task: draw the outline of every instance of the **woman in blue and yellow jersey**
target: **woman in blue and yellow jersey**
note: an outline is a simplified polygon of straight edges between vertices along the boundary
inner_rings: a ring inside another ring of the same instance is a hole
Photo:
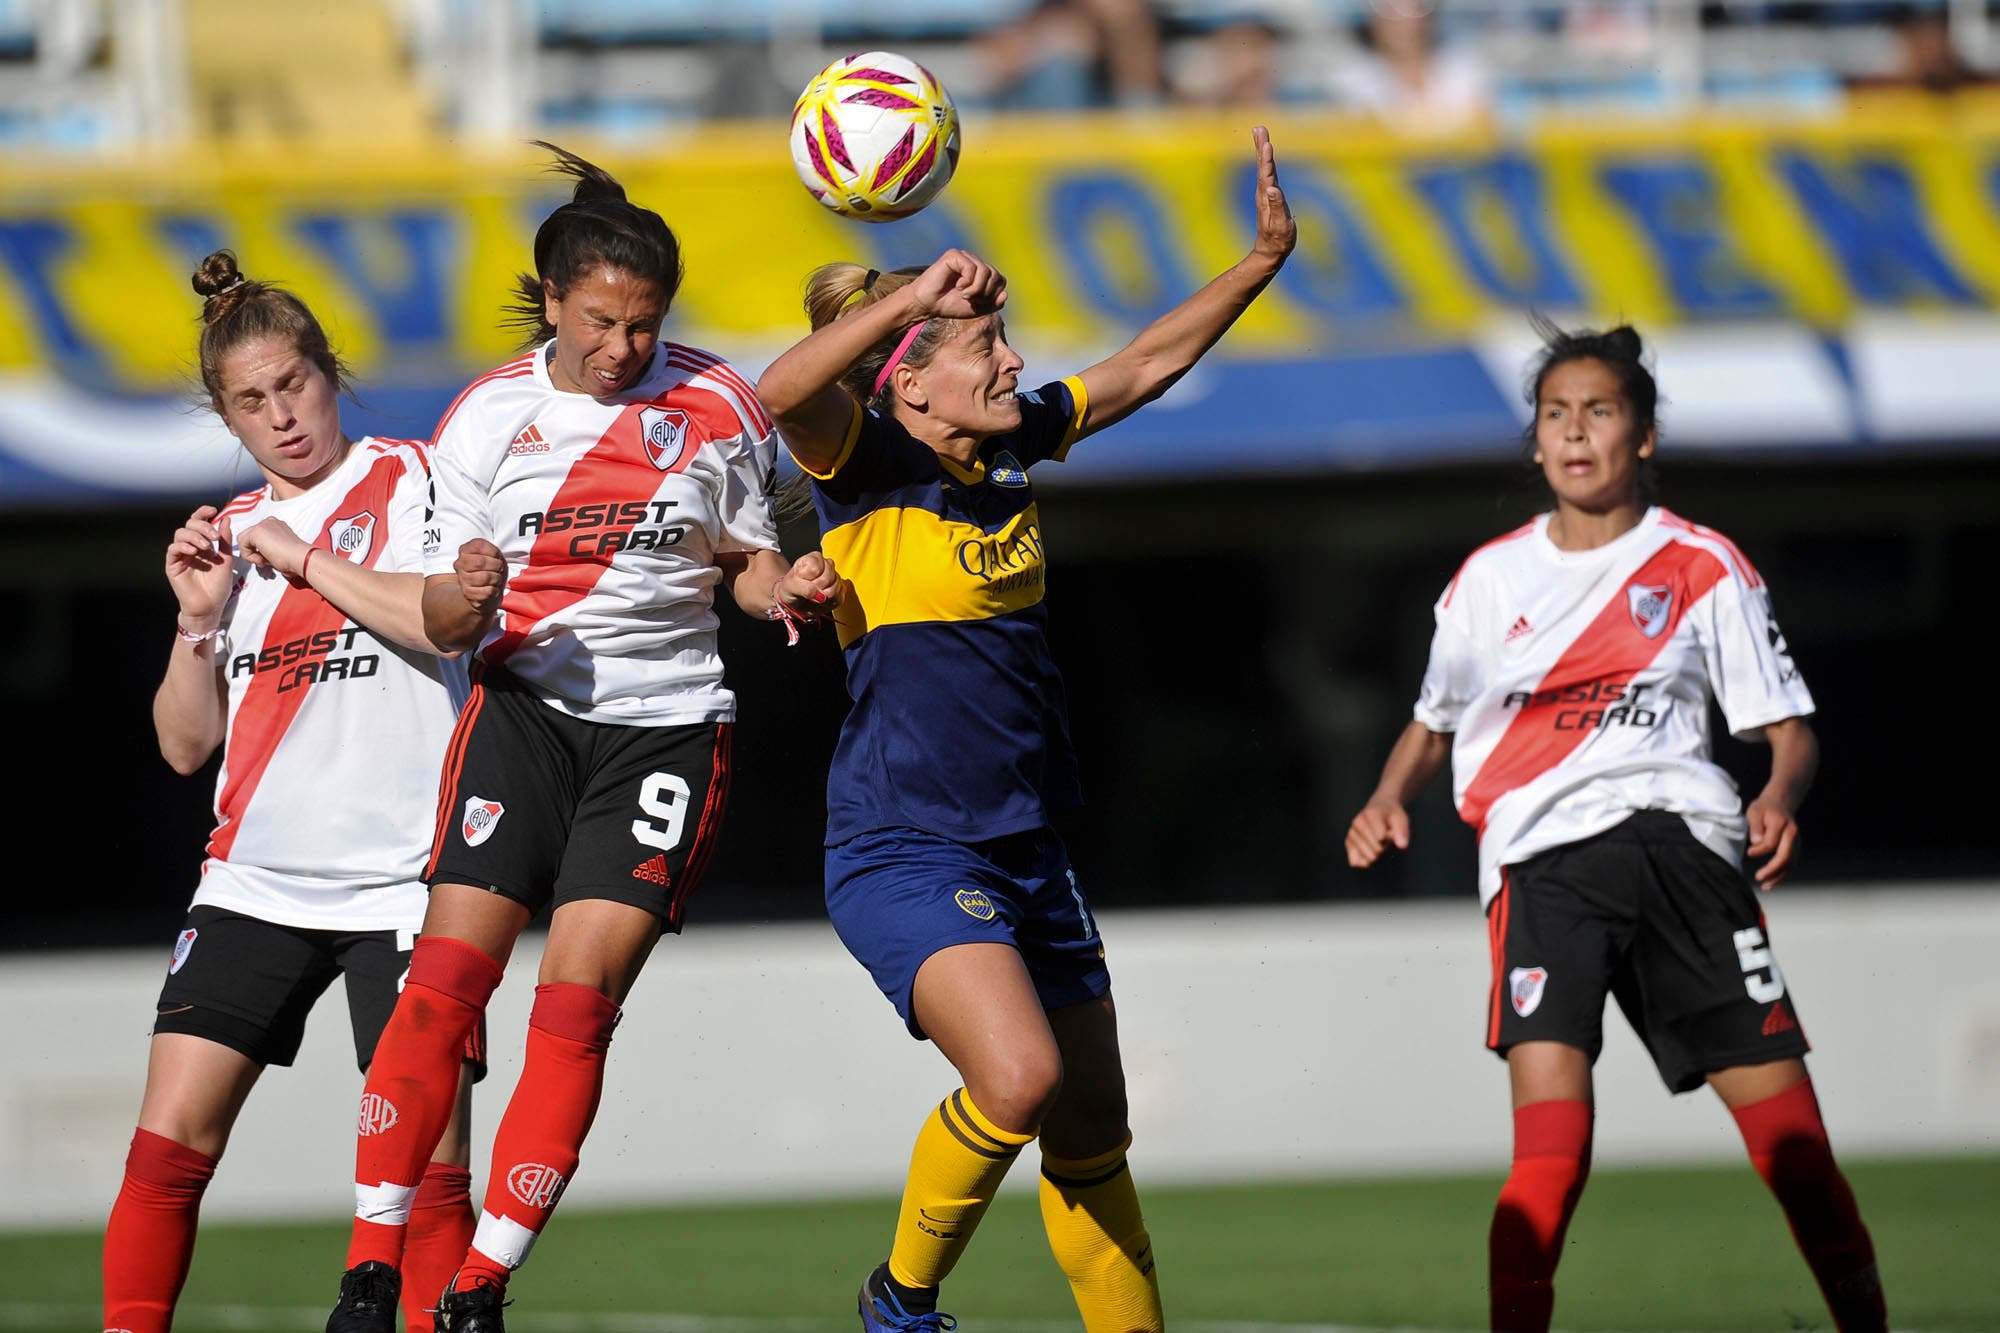
[[[1153,1256],[1124,1154],[1130,1141],[1109,976],[1091,912],[1049,818],[1080,801],[1061,680],[1045,638],[1044,543],[1029,471],[1158,397],[1217,341],[1279,271],[1296,239],[1267,136],[1257,129],[1256,240],[1248,255],[1104,362],[1030,392],[1017,388],[1023,362],[1006,342],[1004,278],[975,256],[952,250],[928,267],[885,274],[844,263],[814,272],[806,301],[814,330],[763,375],[758,391],[812,485],[826,553],[852,584],[837,617],[853,701],[830,773],[826,900],[836,929],[918,1037],[931,1039],[964,1079],[920,1129],[891,1252],[861,1287],[860,1314],[868,1332],[949,1329],[937,1293],[1019,1150],[1041,1137],[1042,1207],[1051,1245],[1091,1333],[1126,1333],[1163,1327]]]

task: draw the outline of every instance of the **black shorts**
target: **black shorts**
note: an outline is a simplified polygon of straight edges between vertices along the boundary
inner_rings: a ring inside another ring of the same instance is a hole
[[[1486,1044],[1502,1057],[1516,1043],[1548,1039],[1583,1049],[1595,1061],[1601,1046],[1605,993],[1613,995],[1674,1093],[1698,1088],[1710,1072],[1805,1055],[1809,1048],[1769,943],[1769,934],[1754,887],[1743,873],[1699,842],[1678,815],[1646,810],[1595,836],[1549,850],[1504,871],[1502,889],[1487,911],[1493,970]]]
[[[410,959],[415,933],[386,930],[343,932],[281,925],[213,906],[195,906],[178,936],[158,1004],[154,1032],[193,1035],[225,1045],[264,1065],[290,1066],[298,1054],[308,1013],[337,975],[344,978],[358,1067],[365,1073],[395,1005]],[[483,1021],[468,1040],[465,1059],[475,1067],[475,1079],[485,1074]]]
[[[541,701],[509,672],[484,666],[447,749],[434,850],[424,877],[429,884],[466,884],[500,893],[535,911],[579,900],[609,900],[635,906],[659,916],[668,932],[680,930],[684,905],[713,855],[728,795],[731,727],[727,722],[655,727],[598,723],[572,718]]]

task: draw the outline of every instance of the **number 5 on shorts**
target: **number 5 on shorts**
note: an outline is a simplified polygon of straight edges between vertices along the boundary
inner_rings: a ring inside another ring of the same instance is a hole
[[[631,826],[632,836],[641,843],[664,852],[671,852],[679,845],[684,831],[685,814],[690,803],[691,791],[685,780],[670,772],[654,772],[642,782],[638,803],[643,812],[662,822],[657,824],[645,819],[635,819]]]

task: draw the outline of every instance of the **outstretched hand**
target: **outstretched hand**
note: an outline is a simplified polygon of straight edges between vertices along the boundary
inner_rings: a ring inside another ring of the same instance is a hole
[[[1253,249],[1255,253],[1281,264],[1295,247],[1297,238],[1296,224],[1278,179],[1273,150],[1267,128],[1260,125],[1252,129],[1253,143],[1257,152],[1256,195],[1257,236]]]
[[[972,318],[998,311],[1006,302],[1006,280],[995,268],[965,250],[953,249],[947,251],[904,289],[911,303],[910,312],[915,319],[943,318],[954,319]]]

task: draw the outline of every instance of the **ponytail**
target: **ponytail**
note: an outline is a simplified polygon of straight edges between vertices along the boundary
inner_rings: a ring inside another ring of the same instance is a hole
[[[874,304],[908,285],[926,270],[921,265],[884,272],[851,262],[835,262],[819,266],[807,278],[804,306],[812,329],[817,330],[848,313]],[[908,328],[896,330],[866,351],[840,378],[839,384],[862,404],[886,411],[892,396],[887,383],[878,394],[874,387]],[[900,363],[918,367],[927,366],[938,350],[952,338],[958,321],[934,317],[926,322],[904,354]]]
[[[556,157],[551,171],[576,181],[571,199],[546,217],[537,231],[533,249],[535,272],[517,275],[514,297],[506,306],[502,324],[523,330],[523,350],[549,340],[556,332],[546,317],[546,296],[551,290],[559,300],[581,278],[600,265],[617,269],[660,286],[669,308],[685,273],[678,239],[658,213],[630,202],[621,183],[600,167],[549,142],[534,141]]]

